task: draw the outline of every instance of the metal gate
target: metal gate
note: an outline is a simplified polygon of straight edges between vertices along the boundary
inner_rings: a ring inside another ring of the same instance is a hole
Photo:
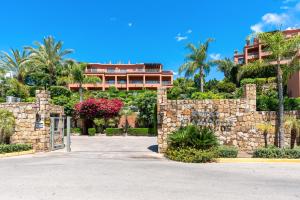
[[[70,133],[71,117],[51,117],[50,134],[50,140],[51,150],[55,150],[62,149],[67,145],[67,152],[70,152],[71,150],[71,140]],[[66,145],[65,144],[65,135],[66,137]]]
[[[61,117],[51,117],[50,135],[50,139],[51,149],[53,150],[62,149],[65,147],[64,140],[65,122],[65,118]]]

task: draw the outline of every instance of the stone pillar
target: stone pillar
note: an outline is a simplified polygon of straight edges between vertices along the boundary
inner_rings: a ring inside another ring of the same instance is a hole
[[[164,132],[165,130],[164,126],[167,125],[163,123],[166,116],[167,107],[166,109],[167,103],[167,88],[163,87],[159,88],[158,87],[157,96],[157,123],[158,135],[157,139],[158,145],[158,152],[163,154],[167,147],[167,141],[166,136],[167,138],[167,133]]]
[[[36,93],[36,98],[37,114],[36,116],[40,119],[36,119],[36,123],[37,123],[35,130],[36,130],[36,143],[35,150],[40,151],[50,151],[50,105],[49,101],[50,97],[50,93],[48,91],[42,90],[37,90]]]
[[[254,84],[246,84],[243,89],[244,91],[244,97],[248,102],[249,107],[249,111],[252,112],[256,111],[256,85]]]

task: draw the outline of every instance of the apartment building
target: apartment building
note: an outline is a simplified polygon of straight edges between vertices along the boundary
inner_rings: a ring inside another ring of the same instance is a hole
[[[172,87],[173,83],[173,71],[163,71],[162,64],[156,63],[127,64],[109,64],[91,63],[86,66],[85,72],[85,76],[97,76],[102,80],[101,83],[91,84],[83,84],[83,88],[90,90],[101,90],[106,91],[109,87],[113,86],[120,90],[142,90],[140,89],[158,90],[156,89],[163,86],[166,87]],[[69,88],[72,90],[79,90],[79,84],[69,84]]]
[[[259,38],[254,38],[253,41],[247,40],[242,53],[240,53],[237,51],[234,52],[234,62],[237,64],[247,64],[257,60],[263,60],[268,59],[270,64],[277,64],[277,60],[271,60],[271,62],[269,58],[271,54],[271,53],[266,50],[264,44],[260,42]],[[300,97],[300,72],[297,72],[292,75],[288,81],[288,93],[290,97]],[[300,29],[296,29],[292,30],[287,30],[283,31],[284,35],[288,38],[293,36],[300,35]],[[287,64],[291,61],[291,57],[287,57],[282,59],[281,64]],[[298,56],[300,56],[300,50],[298,50]]]

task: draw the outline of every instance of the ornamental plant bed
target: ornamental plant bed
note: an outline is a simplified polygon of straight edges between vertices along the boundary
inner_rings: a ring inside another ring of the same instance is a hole
[[[300,148],[298,147],[293,149],[287,148],[282,149],[273,146],[266,148],[262,148],[256,149],[253,153],[253,157],[256,158],[277,158],[294,159],[300,159]]]
[[[123,129],[121,128],[106,128],[105,130],[106,136],[121,136],[125,133],[123,133]]]
[[[0,154],[10,153],[17,152],[27,151],[32,150],[32,146],[27,144],[0,144]]]
[[[149,136],[150,134],[150,129],[148,128],[129,128],[127,134],[127,135],[132,136]]]

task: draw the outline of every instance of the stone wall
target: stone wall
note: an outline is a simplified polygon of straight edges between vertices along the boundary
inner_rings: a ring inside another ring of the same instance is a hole
[[[167,88],[160,88],[158,91],[158,142],[159,152],[164,152],[167,147],[167,136],[180,127],[190,124],[209,126],[215,130],[221,144],[232,145],[236,146],[241,150],[250,152],[257,148],[265,145],[265,140],[267,140],[268,144],[274,144],[275,138],[275,134],[264,136],[257,128],[258,125],[265,122],[269,122],[275,125],[276,121],[276,112],[260,112],[256,111],[256,85],[250,84],[244,86],[244,94],[242,99],[219,99],[197,100],[167,100]],[[286,145],[290,145],[290,134],[286,132]],[[299,112],[295,111],[287,113],[288,115],[299,116]]]
[[[10,137],[11,143],[16,143],[31,144],[34,150],[39,151],[50,151],[50,115],[54,114],[61,117],[64,113],[63,107],[50,104],[49,102],[50,96],[49,92],[41,90],[36,90],[36,103],[26,103],[22,102],[14,103],[0,103],[0,109],[4,109],[8,110],[12,112],[15,118],[16,123],[15,130],[14,134]],[[37,126],[37,121],[38,121],[39,126]],[[39,118],[40,120],[36,120]]]

